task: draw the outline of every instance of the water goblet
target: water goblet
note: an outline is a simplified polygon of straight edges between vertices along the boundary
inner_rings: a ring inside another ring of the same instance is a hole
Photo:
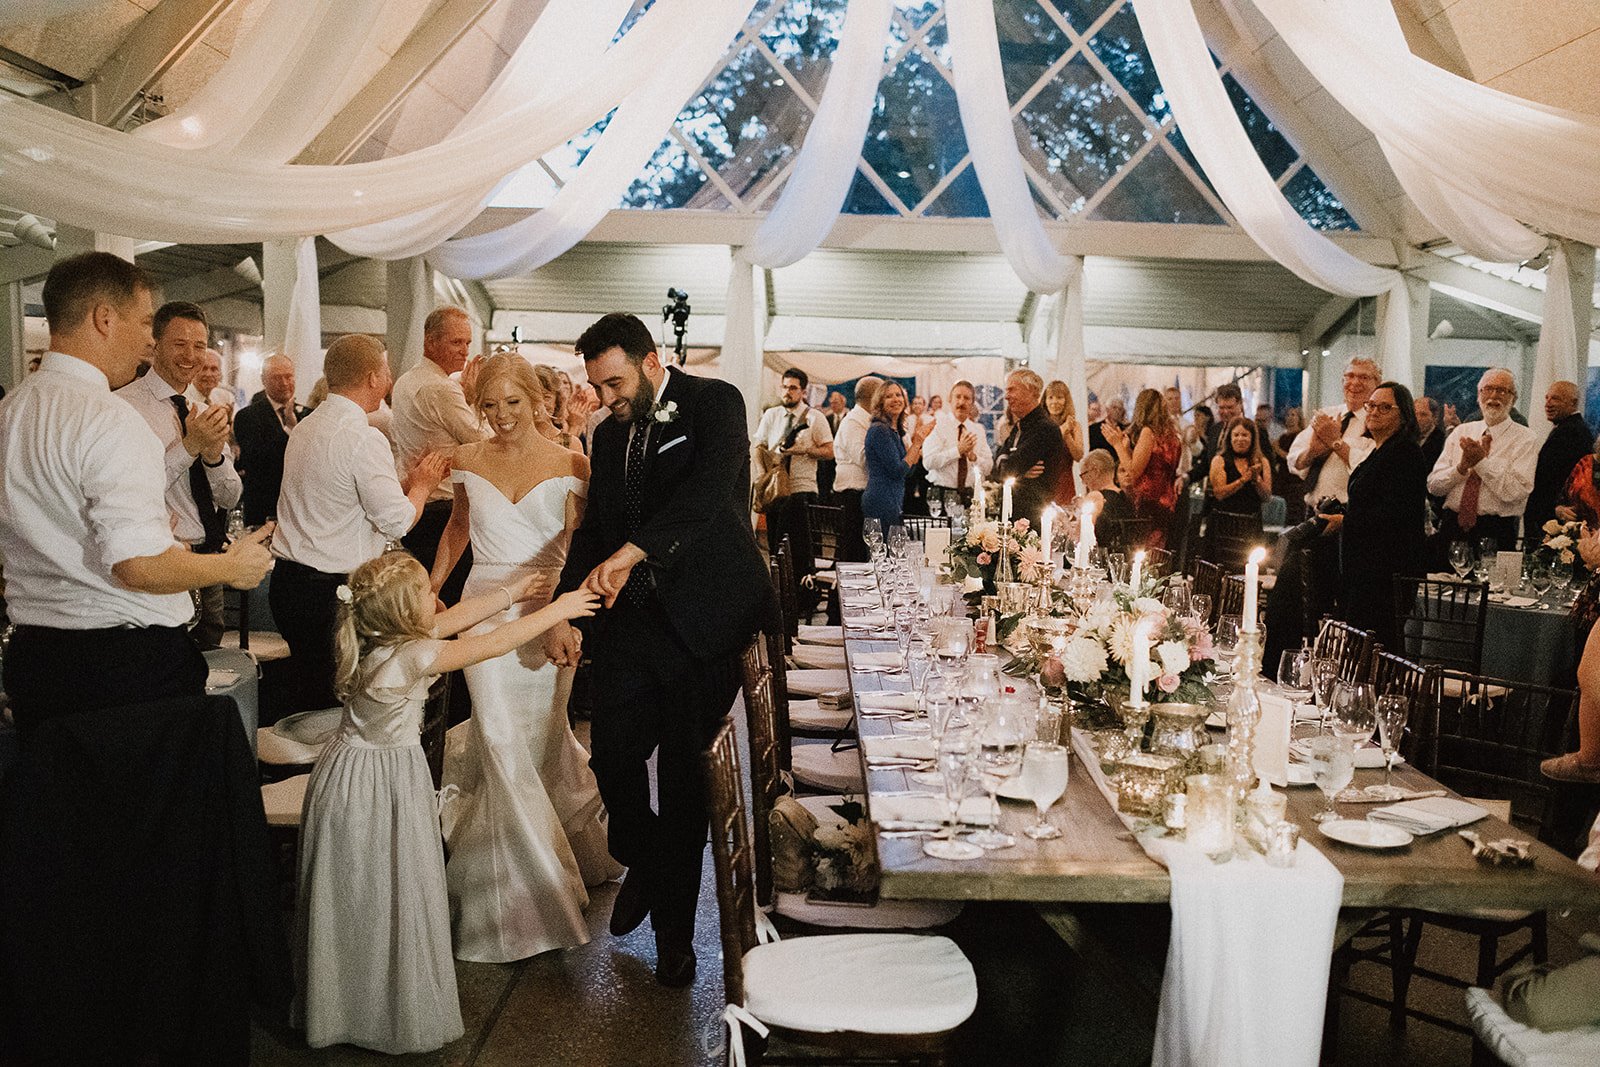
[[[1062,831],[1045,820],[1045,812],[1064,794],[1069,778],[1069,762],[1068,751],[1062,744],[1042,741],[1032,741],[1025,747],[1019,781],[1019,790],[1032,800],[1036,809],[1036,821],[1024,829],[1025,834],[1036,841],[1059,838]]]
[[[869,517],[863,519],[863,537],[869,543],[876,541],[882,541],[884,532],[881,520]]]
[[[936,490],[928,494],[927,505],[929,510],[930,516],[936,519],[942,517],[945,505],[943,493]]]
[[[1217,654],[1215,660],[1219,673],[1231,673],[1242,622],[1240,615],[1228,614],[1219,617],[1215,628],[1214,645]]]
[[[1539,606],[1544,606],[1546,595],[1552,587],[1554,577],[1552,569],[1548,561],[1541,559],[1535,559],[1530,569],[1530,580]]]
[[[1456,540],[1449,545],[1448,555],[1449,563],[1459,579],[1464,579],[1471,570],[1473,565],[1474,555],[1472,545],[1464,540]]]
[[[1027,709],[1027,703],[1010,695],[983,704],[983,721],[978,731],[979,751],[978,769],[981,783],[988,797],[991,825],[969,834],[967,840],[987,850],[996,850],[1015,846],[1015,838],[999,830],[998,789],[1002,781],[1017,773],[1020,750],[1026,738],[1024,717]]]
[[[1376,727],[1375,713],[1376,699],[1372,684],[1360,681],[1340,681],[1335,686],[1332,703],[1331,730],[1334,735],[1350,743],[1354,749],[1370,741]]]
[[[1392,769],[1394,761],[1410,710],[1409,700],[1404,694],[1390,693],[1378,698],[1375,711],[1379,740],[1385,759],[1385,774],[1383,785],[1368,787],[1367,792],[1380,799],[1390,801],[1397,800],[1404,795],[1404,791],[1392,785]]]
[[[1492,571],[1495,557],[1492,549],[1488,552],[1478,551],[1474,557],[1471,570],[1474,580],[1480,582],[1487,582]],[[1484,542],[1492,546],[1494,542],[1486,538]]]
[[[1277,681],[1281,688],[1298,700],[1304,700],[1310,693],[1310,674],[1312,655],[1310,648],[1303,647],[1299,649],[1286,649],[1281,653],[1277,676]]]
[[[1347,787],[1353,778],[1354,754],[1352,745],[1342,738],[1327,734],[1309,739],[1306,750],[1315,783],[1326,799],[1327,808],[1312,817],[1318,823],[1338,818],[1334,798]]]
[[[937,766],[943,787],[948,816],[948,827],[943,836],[926,841],[923,846],[924,853],[934,858],[949,860],[969,860],[981,857],[985,851],[976,844],[958,838],[960,823],[960,811],[972,765],[971,739],[963,732],[949,731],[942,736],[937,751]]]
[[[1333,691],[1339,677],[1339,666],[1337,660],[1330,657],[1314,657],[1311,669],[1311,677],[1313,701],[1318,711],[1318,730],[1319,734],[1327,730],[1327,719],[1330,712]]]
[[[1204,626],[1209,624],[1212,607],[1212,598],[1209,594],[1192,593],[1189,598],[1190,609],[1188,617],[1196,621],[1197,625]]]

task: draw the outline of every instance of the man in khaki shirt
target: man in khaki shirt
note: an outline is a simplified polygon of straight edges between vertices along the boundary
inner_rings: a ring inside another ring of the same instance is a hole
[[[458,445],[479,441],[485,436],[478,414],[472,405],[481,357],[468,358],[475,330],[463,309],[448,305],[431,312],[424,324],[423,360],[396,380],[392,391],[392,439],[397,455],[397,471],[403,479],[423,454],[436,451],[450,456]],[[425,566],[430,569],[451,510],[452,494],[448,473],[431,494],[420,518],[402,542]],[[471,563],[470,546],[441,590],[441,598],[447,605],[457,602]],[[460,372],[459,382],[449,376]]]

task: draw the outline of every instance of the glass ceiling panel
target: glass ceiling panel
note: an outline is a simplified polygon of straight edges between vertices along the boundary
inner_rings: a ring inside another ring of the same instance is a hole
[[[1258,154],[1275,180],[1279,179],[1298,158],[1298,153],[1250,98],[1241,85],[1230,74],[1223,77],[1223,84],[1238,116]]]
[[[912,30],[919,30],[942,10],[942,0],[894,0],[894,6]]]
[[[761,38],[783,64],[789,73],[815,100],[820,96],[841,34],[848,0],[790,0],[762,32]]]
[[[1000,51],[1009,101],[1014,105],[1065,52],[1070,45],[1070,38],[1035,0],[995,0],[995,9]]]
[[[1133,222],[1221,224],[1225,221],[1187,179],[1163,149],[1158,144],[1112,189],[1090,214],[1091,218],[1107,221]]]
[[[725,209],[731,206],[726,199],[709,180],[690,155],[675,138],[668,137],[657,150],[638,178],[624,195],[619,207],[663,210],[677,208]]]
[[[1171,113],[1156,73],[1153,62],[1146,49],[1136,16],[1130,3],[1125,5],[1112,16],[1090,42],[1090,48],[1135,101],[1159,124]]]
[[[906,205],[916,205],[969,151],[960,122],[954,90],[926,55],[914,50],[883,77],[863,150],[863,158]]]
[[[924,39],[924,47],[935,56],[942,65],[948,70],[952,68],[953,60],[949,42],[947,19],[941,18],[928,29]]]
[[[1283,187],[1284,194],[1300,215],[1316,229],[1333,231],[1342,230],[1355,230],[1359,228],[1336,195],[1327,187],[1309,166],[1303,166]]]
[[[1111,4],[1113,0],[1042,0],[1055,8],[1080,35],[1087,31],[1094,22]]]
[[[797,152],[813,114],[772,67],[755,43],[747,44],[679,115],[678,125],[709,165],[716,169],[742,199]]]
[[[1081,55],[1073,58],[1063,69],[1018,115],[1019,141],[1025,157],[1050,180],[1058,195],[1076,212],[1084,200],[1113,178],[1150,136],[1148,129]]]
[[[925,210],[923,214],[928,217],[971,218],[986,218],[989,214],[985,198],[973,167],[969,164]]]
[[[898,212],[886,199],[866,175],[858,169],[842,209],[845,214],[874,215],[894,215]]]

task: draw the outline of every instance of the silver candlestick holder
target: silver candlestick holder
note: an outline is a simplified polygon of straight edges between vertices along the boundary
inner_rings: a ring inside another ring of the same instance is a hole
[[[1227,773],[1230,795],[1235,810],[1242,818],[1245,799],[1255,785],[1254,757],[1255,735],[1261,716],[1261,704],[1257,691],[1262,651],[1260,631],[1253,629],[1239,634],[1233,668],[1234,687],[1227,706]]]

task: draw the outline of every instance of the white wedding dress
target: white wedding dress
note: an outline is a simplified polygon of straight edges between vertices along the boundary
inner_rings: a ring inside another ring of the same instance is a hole
[[[445,751],[443,823],[449,854],[446,870],[456,957],[469,961],[506,962],[588,942],[587,887],[621,875],[622,868],[606,852],[606,819],[587,754],[570,729],[566,711],[574,670],[549,663],[538,640],[504,656],[465,669],[472,700],[472,717],[451,730]],[[574,476],[546,478],[513,504],[493,483],[471,471],[456,471],[453,479],[467,491],[474,559],[463,597],[491,592],[536,570],[558,575],[569,545],[575,500],[584,494],[586,482]],[[521,602],[469,632],[477,632],[543,607],[545,599]]]

